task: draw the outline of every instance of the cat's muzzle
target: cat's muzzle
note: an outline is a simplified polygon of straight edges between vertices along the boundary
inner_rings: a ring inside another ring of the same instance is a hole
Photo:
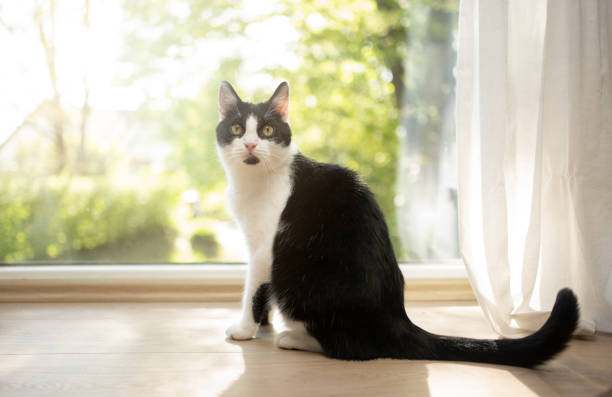
[[[245,163],[249,165],[254,165],[259,163],[260,161],[260,159],[252,154],[244,160],[242,161]]]

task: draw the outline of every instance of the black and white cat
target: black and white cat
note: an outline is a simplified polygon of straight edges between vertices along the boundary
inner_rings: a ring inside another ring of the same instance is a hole
[[[229,206],[246,239],[249,253],[248,271],[242,304],[242,319],[227,329],[227,335],[236,341],[254,338],[260,323],[266,323],[271,301],[277,305],[290,329],[277,335],[276,344],[282,348],[321,352],[330,357],[351,360],[363,360],[386,357],[391,358],[469,361],[532,367],[549,359],[564,349],[576,327],[579,314],[576,296],[568,288],[560,291],[549,319],[538,332],[519,339],[482,340],[434,335],[419,328],[409,320],[404,307],[404,282],[393,251],[384,217],[371,192],[355,173],[340,166],[316,162],[302,155],[291,142],[291,130],[288,123],[289,89],[287,82],[282,82],[267,102],[255,104],[242,101],[229,83],[223,81],[219,90],[220,121],[216,129],[218,153],[227,174]]]

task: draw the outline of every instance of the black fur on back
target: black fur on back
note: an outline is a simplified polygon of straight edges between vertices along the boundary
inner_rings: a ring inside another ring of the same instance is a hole
[[[538,332],[522,339],[480,340],[433,335],[419,328],[409,320],[404,307],[404,282],[393,251],[384,217],[371,192],[355,173],[339,166],[319,163],[297,154],[293,164],[293,190],[282,213],[273,248],[271,292],[283,313],[294,320],[303,321],[308,332],[318,340],[327,356],[346,360],[363,360],[386,357],[397,358],[486,362],[529,367],[542,363],[564,349],[576,326],[578,315],[577,299],[568,288],[560,291],[550,318]]]

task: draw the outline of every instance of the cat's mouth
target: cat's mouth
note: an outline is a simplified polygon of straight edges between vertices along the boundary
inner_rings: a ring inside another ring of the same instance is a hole
[[[249,165],[254,165],[260,162],[260,159],[257,157],[251,154],[247,158],[243,160],[243,162]]]

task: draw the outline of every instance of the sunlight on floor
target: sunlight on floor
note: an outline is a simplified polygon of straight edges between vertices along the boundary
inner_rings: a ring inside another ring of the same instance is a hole
[[[333,360],[318,354],[277,349],[274,344],[275,333],[283,329],[282,321],[275,312],[271,319],[274,327],[261,327],[255,340],[239,342],[227,340],[224,329],[240,315],[240,303],[152,302],[148,303],[17,303],[0,305],[0,396],[103,396],[114,395],[137,396],[246,396],[287,397],[330,395],[345,396],[519,396],[595,396],[611,389],[609,358],[612,351],[612,337],[601,335],[592,340],[573,340],[567,352],[540,369],[535,370],[482,364],[382,359],[362,362]],[[409,305],[414,322],[428,326],[431,331],[448,331],[452,334],[477,334],[487,337],[493,336],[482,314],[477,315],[476,305],[413,303]]]
[[[496,396],[518,396],[525,397],[537,395],[516,378],[512,373],[503,368],[478,364],[438,363],[426,364],[428,374],[427,381],[431,397],[461,396],[478,397],[476,396],[489,397],[492,388],[496,390]],[[488,388],[483,389],[482,385],[483,379],[486,379]]]
[[[213,368],[207,375],[199,379],[199,385],[191,390],[197,390],[204,395],[211,395],[220,396],[226,394],[227,392],[232,386],[245,372],[245,367],[243,355],[237,356],[231,358],[231,362],[230,364],[226,358],[224,363],[220,363]]]
[[[23,370],[25,368],[27,368],[31,361],[37,357],[34,355],[13,355],[10,360],[5,360],[0,366],[0,382],[1,384],[3,379],[9,379],[13,373]]]

